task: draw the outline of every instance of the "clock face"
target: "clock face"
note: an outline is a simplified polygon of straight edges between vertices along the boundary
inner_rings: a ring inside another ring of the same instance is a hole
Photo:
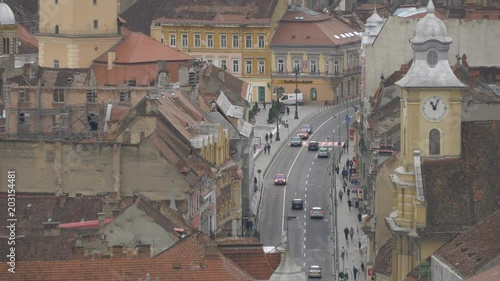
[[[422,113],[425,118],[426,119],[431,122],[437,122],[443,120],[446,116],[448,112],[448,106],[444,99],[442,97],[438,96],[431,96],[424,100],[422,104]]]

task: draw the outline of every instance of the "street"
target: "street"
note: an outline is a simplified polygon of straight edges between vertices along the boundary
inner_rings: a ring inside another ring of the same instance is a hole
[[[330,174],[332,170],[331,158],[316,158],[317,151],[308,151],[307,146],[297,147],[286,146],[270,167],[267,174],[263,176],[264,186],[264,192],[259,227],[261,239],[265,246],[276,246],[280,244],[285,236],[287,227],[289,231],[290,251],[296,262],[306,272],[309,265],[319,265],[322,269],[323,276],[328,280],[327,276],[332,276],[332,257],[333,253],[331,236],[332,222],[332,210],[330,194],[332,186],[332,179]],[[306,123],[312,124],[313,132],[309,139],[332,144],[337,145],[340,132],[340,142],[345,142],[347,134],[345,121],[346,107],[340,107],[319,114]],[[309,219],[309,212],[312,207],[322,207],[325,213],[323,219]],[[287,186],[274,186],[274,177],[278,172],[287,175]],[[291,210],[291,199],[304,199],[304,210]],[[353,108],[349,105],[349,115],[352,116],[354,112]],[[334,151],[337,158],[339,148],[335,147]],[[339,127],[338,117],[341,118]],[[342,169],[342,161],[339,168]]]

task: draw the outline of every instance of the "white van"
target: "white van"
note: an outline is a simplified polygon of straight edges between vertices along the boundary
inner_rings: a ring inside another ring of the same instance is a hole
[[[304,103],[304,97],[303,93],[296,93],[298,94],[292,93],[294,94],[283,94],[281,98],[280,97],[280,102],[281,102],[286,105],[295,105],[296,101],[299,105],[303,105]]]

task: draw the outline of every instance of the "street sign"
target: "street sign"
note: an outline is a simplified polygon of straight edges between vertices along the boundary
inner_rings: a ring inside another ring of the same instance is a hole
[[[349,123],[350,121],[350,117],[346,116],[345,121],[345,122]]]

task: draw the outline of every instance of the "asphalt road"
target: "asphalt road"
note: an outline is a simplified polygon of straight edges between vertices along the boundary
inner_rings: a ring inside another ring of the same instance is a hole
[[[305,272],[309,265],[321,265],[324,278],[332,275],[332,267],[330,233],[332,221],[330,198],[331,177],[328,173],[331,169],[331,158],[316,158],[316,151],[308,151],[306,145],[300,148],[287,146],[271,165],[268,173],[264,178],[264,194],[259,226],[262,241],[265,246],[276,246],[281,243],[288,227],[291,254],[298,265],[303,267]],[[309,140],[330,141],[333,135],[334,141],[338,141],[339,133],[341,141],[345,141],[347,135],[345,122],[346,106],[322,113],[309,121],[313,128],[313,133]],[[309,219],[309,210],[313,207],[322,207],[325,212],[324,219]],[[291,201],[294,197],[305,200],[305,210],[291,210]],[[287,177],[287,186],[274,186],[274,176],[278,173],[284,173]],[[349,104],[349,116],[354,115],[354,110]],[[340,131],[338,119],[339,111],[341,120]],[[297,217],[289,220],[288,217]]]

